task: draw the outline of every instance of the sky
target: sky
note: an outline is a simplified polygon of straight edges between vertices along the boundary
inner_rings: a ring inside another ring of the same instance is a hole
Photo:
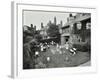
[[[23,21],[24,19],[23,24],[29,26],[31,25],[29,24],[33,24],[33,26],[36,25],[36,28],[37,30],[41,28],[41,22],[43,22],[43,25],[46,26],[49,21],[50,19],[53,24],[54,20],[54,16],[55,18],[56,16],[57,24],[60,24],[61,19],[63,23],[63,26],[67,21],[68,16],[69,18],[69,13],[65,12],[67,13],[56,12],[52,12],[40,11],[31,11],[27,10],[29,11],[23,11]],[[75,15],[75,13],[72,14]]]

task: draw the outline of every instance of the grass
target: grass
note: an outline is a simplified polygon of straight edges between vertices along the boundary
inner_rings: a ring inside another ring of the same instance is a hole
[[[39,63],[42,63],[44,67],[45,68],[50,68],[65,67],[73,67],[78,66],[90,60],[90,56],[88,52],[83,52],[77,51],[77,54],[73,55],[69,52],[70,51],[63,48],[61,51],[63,51],[61,53],[58,51],[57,51],[56,47],[52,46],[51,45],[50,49],[49,49],[45,52],[40,52],[39,56],[36,60],[36,62],[38,66],[38,67],[36,68],[40,68],[42,66],[41,64],[40,67],[39,66],[38,62]],[[50,61],[47,61],[47,57],[50,57]],[[52,52],[53,51],[55,52]]]

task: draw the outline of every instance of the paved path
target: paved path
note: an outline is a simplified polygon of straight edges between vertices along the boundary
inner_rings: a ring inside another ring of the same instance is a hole
[[[89,61],[85,63],[80,65],[79,67],[82,66],[91,66],[91,61]]]

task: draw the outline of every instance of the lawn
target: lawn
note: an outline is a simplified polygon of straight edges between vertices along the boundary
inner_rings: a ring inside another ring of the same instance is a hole
[[[52,46],[45,52],[40,52],[39,57],[37,57],[36,61],[35,59],[36,64],[36,68],[50,68],[65,67],[73,67],[78,66],[90,60],[90,56],[88,52],[83,52],[77,51],[77,54],[73,55],[70,53],[70,51],[63,48],[64,49],[60,50],[53,46]],[[49,56],[49,60],[47,59]]]

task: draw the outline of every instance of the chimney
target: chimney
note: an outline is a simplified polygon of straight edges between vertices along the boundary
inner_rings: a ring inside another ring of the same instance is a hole
[[[43,22],[41,22],[41,28],[43,28]]]
[[[74,16],[70,13],[69,16],[70,17]]]
[[[49,24],[51,24],[51,20],[49,20]]]
[[[63,24],[62,20],[61,19],[60,24],[62,28]]]
[[[56,26],[57,20],[56,22],[56,17],[54,17],[54,23]]]
[[[35,24],[34,29],[36,32],[36,26]]]
[[[32,27],[30,28],[33,28],[33,24],[29,25]]]

